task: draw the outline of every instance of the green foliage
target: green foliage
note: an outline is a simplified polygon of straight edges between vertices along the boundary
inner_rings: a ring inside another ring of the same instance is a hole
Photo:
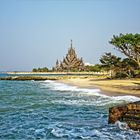
[[[137,65],[132,59],[126,58],[122,60],[120,64],[120,73],[122,73],[122,72],[126,74],[128,76],[126,77],[132,78],[130,77],[134,77],[135,73],[134,71],[135,71],[136,68],[137,70]]]
[[[139,75],[140,74],[140,70],[134,70],[134,74],[137,75]]]
[[[134,77],[135,73],[136,72],[134,72],[136,68],[137,70],[137,64],[131,59],[127,58],[121,59],[121,58],[111,54],[112,53],[105,53],[100,59],[101,65],[102,63],[102,68],[108,71],[110,71],[110,74],[111,78],[121,78],[130,77],[128,78]]]
[[[104,69],[111,72],[111,76],[119,78],[120,77],[135,77],[133,76],[138,75],[136,71],[137,69],[139,72],[140,66],[140,34],[124,34],[126,35],[120,34],[121,35],[117,36],[114,35],[110,42],[113,45],[123,54],[128,58],[122,59],[121,58],[111,54],[112,53],[105,53],[102,57],[101,55],[100,61],[103,69]]]
[[[86,71],[99,72],[102,70],[101,67],[101,65],[97,64],[93,66],[88,66],[90,65],[86,66],[85,65],[85,69]]]
[[[78,72],[80,71],[76,68],[71,68],[70,71],[73,72]]]
[[[100,61],[102,65],[102,68],[105,70],[110,72],[110,76],[111,78],[115,77],[116,73],[117,72],[121,62],[121,58],[111,54],[112,53],[105,53],[102,57],[101,55]]]
[[[31,71],[34,72],[48,72],[50,70],[46,67],[42,68],[38,68],[38,69],[35,68]]]
[[[33,68],[32,72],[37,72],[37,69],[35,68]]]
[[[116,73],[116,74],[114,78],[120,78],[118,79],[127,78],[128,77],[127,73],[126,73],[123,71],[119,71],[117,72]]]
[[[106,70],[115,69],[113,68],[119,67],[120,62],[121,58],[111,54],[112,53],[105,53],[105,54],[101,56],[100,61],[102,65],[102,67],[106,69]]]
[[[115,36],[115,34],[113,37],[109,43],[110,43],[115,46],[118,50],[130,59],[133,59],[131,60],[135,61],[139,68],[140,68],[140,34],[120,34],[119,36]]]
[[[139,78],[140,78],[140,69],[138,70],[134,70],[134,77]]]

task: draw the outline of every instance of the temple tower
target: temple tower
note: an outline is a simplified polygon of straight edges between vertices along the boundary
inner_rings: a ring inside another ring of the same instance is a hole
[[[56,71],[83,71],[85,67],[84,66],[83,59],[81,58],[82,59],[77,58],[77,56],[74,48],[73,47],[72,41],[71,39],[71,44],[69,49],[68,50],[68,54],[67,52],[66,57],[64,57],[62,62],[59,62],[57,59],[56,65],[54,69]]]

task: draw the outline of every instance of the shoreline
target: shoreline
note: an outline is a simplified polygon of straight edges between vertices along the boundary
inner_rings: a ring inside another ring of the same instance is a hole
[[[108,73],[106,72],[24,72],[20,71],[22,72],[18,72],[14,71],[16,72],[6,72],[6,74],[13,75],[25,75],[23,74],[28,75],[32,75],[30,74],[37,75],[35,74],[40,75],[44,75],[42,74],[46,75],[48,74],[49,75],[100,75],[98,76],[103,75],[108,75]]]
[[[14,80],[19,81],[32,80],[37,81],[52,80],[56,80],[56,81],[71,85],[76,86],[81,88],[96,89],[100,89],[103,94],[110,96],[119,96],[130,95],[140,97],[140,78],[128,79],[119,80],[115,79],[106,79],[106,76],[104,75],[97,75],[99,76],[91,75],[53,75],[49,76],[33,75],[34,76],[28,75],[23,75],[25,76],[19,75],[21,76],[16,75],[15,76],[5,77],[0,77],[0,80]]]
[[[110,96],[123,96],[128,95],[135,96],[140,98],[140,81],[139,79],[123,80],[110,80],[106,79],[90,78],[73,78],[69,79],[64,79],[56,80],[62,83],[68,84],[74,86],[80,87],[81,88],[96,89],[100,89],[103,94]]]

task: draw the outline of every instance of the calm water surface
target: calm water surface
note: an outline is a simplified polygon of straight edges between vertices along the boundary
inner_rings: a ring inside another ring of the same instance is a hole
[[[122,96],[112,97],[106,96],[101,93],[99,89],[84,89],[66,85],[61,83],[58,83],[50,80],[41,82],[37,81],[0,81],[0,139],[25,139],[30,140],[34,139],[57,140],[57,139],[64,140],[78,140],[82,139],[87,140],[140,140],[140,134],[131,130],[122,127],[120,122],[114,125],[108,124],[108,108],[112,106],[129,102],[134,101],[140,100],[139,98],[132,96]]]

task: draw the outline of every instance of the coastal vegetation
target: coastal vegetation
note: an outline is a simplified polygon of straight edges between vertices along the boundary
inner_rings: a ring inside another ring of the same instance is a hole
[[[56,66],[51,69],[46,68],[48,67],[40,68],[35,68],[31,71],[34,72],[52,72],[50,71],[57,72],[106,72],[110,75],[107,77],[112,78],[129,78],[140,77],[140,34],[134,34],[131,33],[127,34],[113,35],[113,36],[109,42],[116,50],[120,52],[124,55],[123,57],[119,57],[115,55],[110,52],[107,52],[100,57],[100,62],[99,64],[91,65],[84,65],[82,58],[81,59],[77,58],[77,55],[74,48],[72,46],[72,40],[71,42],[71,46],[68,51],[68,52],[62,62],[57,60],[56,62]]]
[[[134,61],[137,65],[140,70],[140,34],[124,34],[126,35],[120,34],[119,36],[115,36],[115,34],[109,43],[115,46],[115,48],[125,55],[125,56]]]
[[[46,67],[42,67],[44,68],[33,68],[32,72],[49,72],[49,69]]]
[[[102,72],[102,68],[100,64],[96,64],[91,66],[89,65],[85,66],[85,71],[90,72]]]
[[[139,77],[140,75],[140,34],[133,34],[129,33],[131,34],[120,34],[119,36],[115,35],[113,37],[109,43],[113,45],[119,51],[123,54],[124,54],[125,58],[121,58],[114,55],[110,53],[106,53],[102,56],[101,56],[100,60],[102,67],[103,68],[108,71],[109,71],[111,79],[112,78],[122,78],[126,77],[130,78],[135,77]]]

